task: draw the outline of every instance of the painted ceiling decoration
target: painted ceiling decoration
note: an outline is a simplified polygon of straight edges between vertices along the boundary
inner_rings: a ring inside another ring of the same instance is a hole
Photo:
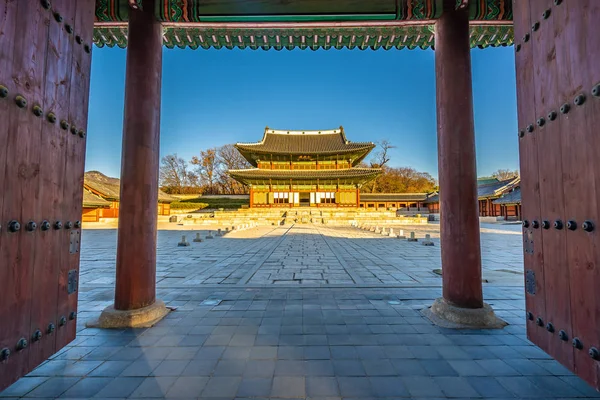
[[[164,22],[178,22],[182,23],[209,22],[305,21],[378,20],[403,20],[410,21],[435,19],[441,15],[443,0],[373,0],[361,2],[350,0],[321,1],[313,0],[296,0],[292,2],[282,2],[271,0],[224,0],[220,2],[201,0],[158,0],[155,12],[158,19]],[[512,21],[512,0],[457,0],[456,8],[469,7],[471,20],[498,21]],[[127,22],[130,6],[141,8],[142,0],[96,0],[96,22]]]
[[[355,49],[402,49],[429,48],[434,46],[433,21],[441,15],[443,0],[371,0],[367,1],[345,0],[324,1],[320,0],[295,0],[291,3],[274,0],[158,0],[155,12],[159,20],[164,22],[164,45],[169,48],[224,48],[277,49]],[[505,46],[513,44],[512,15],[512,0],[456,0],[456,7],[468,7],[471,21],[471,47]],[[98,47],[127,47],[127,20],[130,7],[141,7],[142,0],[97,0],[94,42]]]
[[[434,46],[434,34],[432,25],[414,25],[379,28],[359,28],[355,27],[341,28],[213,28],[188,27],[182,28],[171,26],[164,28],[164,45],[169,48],[179,48],[206,49],[213,48],[217,49],[228,48],[275,50],[300,48],[314,50],[321,49],[343,48],[364,50],[369,49],[426,49]],[[511,26],[480,25],[471,27],[471,46],[480,48],[513,45],[513,31]],[[94,33],[94,43],[99,47],[108,46],[125,48],[127,43],[127,27],[98,27]]]

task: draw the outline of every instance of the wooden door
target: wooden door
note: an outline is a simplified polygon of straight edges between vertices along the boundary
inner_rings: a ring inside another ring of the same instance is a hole
[[[597,21],[600,10],[600,2],[596,0],[515,0],[514,4],[516,61],[522,204],[527,320],[528,337],[548,353],[598,389],[600,385],[600,284],[599,273],[600,243],[598,234],[600,185],[600,71],[600,25]]]
[[[74,339],[76,331],[80,225],[82,206],[82,193],[93,22],[94,0],[0,0],[0,243],[0,387],[0,391],[31,370]]]

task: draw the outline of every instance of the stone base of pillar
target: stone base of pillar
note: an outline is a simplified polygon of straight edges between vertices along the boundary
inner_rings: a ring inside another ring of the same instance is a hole
[[[484,302],[483,308],[474,309],[457,307],[451,304],[442,298],[436,299],[431,307],[423,310],[422,313],[435,324],[444,328],[459,329],[501,329],[508,324],[496,316],[491,306]]]
[[[92,321],[86,324],[87,327],[110,329],[123,328],[144,328],[151,327],[158,322],[168,314],[170,310],[166,307],[164,302],[158,299],[151,305],[143,308],[131,310],[115,310],[114,306],[110,306],[103,310],[98,320]]]

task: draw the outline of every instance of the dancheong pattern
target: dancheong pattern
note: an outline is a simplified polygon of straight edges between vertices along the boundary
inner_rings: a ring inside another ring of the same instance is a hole
[[[351,49],[426,49],[434,46],[434,34],[432,20],[439,17],[442,11],[442,0],[395,0],[396,14],[321,15],[298,15],[234,16],[218,15],[202,16],[199,10],[207,5],[197,0],[159,0],[155,11],[158,19],[168,23],[164,29],[164,45],[169,48],[207,48],[274,49]],[[505,46],[513,44],[512,7],[510,0],[456,0],[456,7],[468,6],[471,20],[471,47]],[[96,25],[93,42],[99,47],[127,47],[127,21],[129,10],[129,0],[96,0]],[[370,26],[350,25],[325,27],[327,21],[352,21],[392,20],[423,21],[423,25]],[[289,22],[293,23],[282,27],[219,27],[198,25],[199,22]],[[322,22],[324,26],[294,26],[294,22]],[[496,23],[478,24],[474,21],[496,21]],[[135,0],[140,7],[142,0]],[[113,24],[102,24],[107,21]]]
[[[164,28],[164,45],[169,48],[190,48],[194,49],[225,48],[276,50],[299,48],[304,49],[340,49],[344,48],[365,50],[370,49],[427,49],[434,45],[433,25],[413,26],[415,25],[378,28],[351,27],[347,28],[304,28],[300,29],[282,28],[275,29],[255,28],[238,29],[187,27],[178,28],[170,26]],[[512,45],[514,37],[511,26],[480,25],[471,27],[471,46],[480,48]],[[127,47],[127,27],[96,27],[94,34],[94,43],[99,47]]]
[[[300,21],[349,20],[430,20],[440,17],[442,11],[442,0],[396,0],[395,13],[384,14],[378,13],[371,14],[345,15],[278,15],[248,16],[204,15],[202,11],[204,4],[199,0],[162,0],[157,2],[155,11],[158,19],[165,22],[181,22],[234,21],[238,22],[243,20]],[[512,0],[468,0],[468,4],[471,20],[502,21],[512,21]],[[127,20],[129,8],[129,0],[96,0],[96,22],[118,22]],[[457,7],[464,5],[466,0],[457,0]],[[141,6],[141,0],[136,0],[137,5]]]

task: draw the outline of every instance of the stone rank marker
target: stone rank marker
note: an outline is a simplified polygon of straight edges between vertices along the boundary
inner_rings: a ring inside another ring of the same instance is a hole
[[[431,238],[430,234],[426,234],[425,236],[425,240],[422,243],[422,245],[427,246],[434,246],[434,242],[430,240],[432,239]]]
[[[181,247],[185,247],[190,246],[190,244],[187,240],[185,235],[182,235],[181,242],[178,243],[178,246]]]

